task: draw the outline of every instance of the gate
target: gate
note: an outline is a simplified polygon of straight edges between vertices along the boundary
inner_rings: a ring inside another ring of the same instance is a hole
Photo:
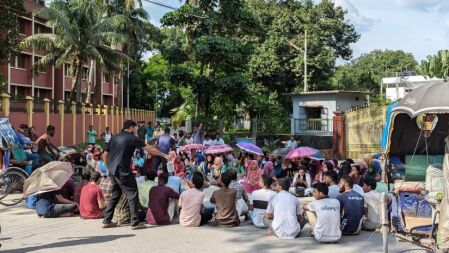
[[[366,154],[378,153],[382,151],[381,144],[381,138],[386,119],[386,106],[374,106],[372,107],[367,107],[357,108],[346,112],[344,117],[345,127],[345,149],[347,158],[358,159],[362,158]]]

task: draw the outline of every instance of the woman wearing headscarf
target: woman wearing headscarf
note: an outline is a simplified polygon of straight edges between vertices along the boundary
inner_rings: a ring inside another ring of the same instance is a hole
[[[263,175],[266,175],[272,177],[272,178],[275,177],[274,165],[272,161],[267,161],[263,167]]]
[[[237,173],[238,179],[243,178],[245,175],[245,169],[244,167],[240,165],[240,163],[238,159],[233,159],[229,162],[228,166],[228,170],[232,169],[236,171]]]
[[[211,175],[214,180],[218,180],[220,178],[221,174],[226,172],[227,168],[226,167],[223,163],[222,157],[218,156],[214,159],[214,162],[210,170],[211,170]]]
[[[324,182],[323,177],[323,175],[325,172],[334,170],[332,164],[326,161],[327,162],[323,162],[317,173],[315,175],[314,179],[314,183],[322,183]]]
[[[251,193],[256,190],[260,189],[259,182],[262,176],[262,171],[258,166],[258,161],[256,160],[252,160],[249,168],[247,171],[247,179],[243,180],[242,184],[245,189],[246,193]]]

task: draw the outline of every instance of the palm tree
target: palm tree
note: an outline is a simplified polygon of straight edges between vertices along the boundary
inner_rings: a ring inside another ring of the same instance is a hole
[[[127,42],[126,36],[115,31],[122,30],[127,24],[127,16],[121,15],[107,16],[103,14],[103,6],[96,0],[77,0],[65,1],[59,0],[53,2],[49,7],[45,7],[39,10],[37,14],[41,18],[46,19],[49,26],[53,27],[54,33],[44,33],[33,35],[23,40],[21,44],[23,48],[33,47],[37,49],[48,51],[48,54],[37,62],[34,68],[34,72],[47,68],[52,65],[60,66],[68,61],[72,63],[71,66],[72,87],[71,100],[80,103],[82,98],[81,81],[82,65],[92,61],[100,66],[107,72],[120,70],[122,66],[129,58],[124,54],[112,48],[114,45],[123,44]],[[94,67],[92,63],[89,76],[93,76]]]

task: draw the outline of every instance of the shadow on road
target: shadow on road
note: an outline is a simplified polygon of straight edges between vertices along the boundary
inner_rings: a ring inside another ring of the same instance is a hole
[[[131,237],[136,236],[133,234],[128,234],[124,235],[115,235],[99,236],[95,236],[77,239],[75,240],[64,241],[53,243],[36,246],[28,247],[17,249],[6,250],[2,250],[2,253],[22,253],[35,251],[44,249],[57,248],[62,248],[66,247],[83,245],[90,244],[104,243],[107,242],[122,238]],[[78,237],[73,237],[76,238]]]

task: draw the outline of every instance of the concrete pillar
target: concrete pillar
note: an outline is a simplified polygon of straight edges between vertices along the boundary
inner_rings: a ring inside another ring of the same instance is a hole
[[[82,131],[84,134],[84,132],[86,128],[86,105],[83,103],[81,103],[81,107],[82,121]]]
[[[112,128],[111,127],[108,122],[108,111],[109,113],[108,107],[109,109],[108,105],[104,105],[103,108],[103,112],[105,121],[104,128],[108,127]],[[102,130],[99,131],[103,132]]]
[[[48,126],[50,123],[50,103],[51,101],[49,99],[45,98],[43,99],[44,105],[45,122],[45,126]]]
[[[61,100],[60,100],[56,102],[58,102],[58,107],[60,118],[60,128],[61,126],[60,133],[61,141],[60,145],[63,146],[64,144],[64,129],[65,131],[64,122],[64,110],[65,102]]]
[[[26,106],[27,122],[28,126],[30,126],[31,127],[33,123],[33,97],[27,96],[25,98],[26,102]]]
[[[346,153],[343,132],[344,134],[344,126],[343,117],[342,113],[338,111],[339,112],[334,112],[333,123],[333,152],[336,157],[339,158],[345,157]]]
[[[99,132],[103,130],[101,130],[103,126],[102,121],[102,110],[101,105],[97,105],[95,110],[97,115],[98,115],[98,128],[97,133],[99,133]]]
[[[4,114],[5,117],[9,117],[10,115],[10,100],[11,96],[6,93],[2,93],[1,95],[2,101],[2,110]]]

